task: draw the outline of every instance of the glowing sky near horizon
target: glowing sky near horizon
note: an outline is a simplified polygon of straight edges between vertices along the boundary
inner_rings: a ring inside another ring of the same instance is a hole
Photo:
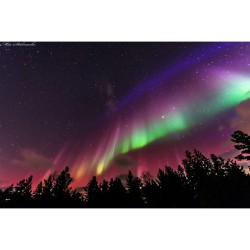
[[[35,47],[19,48],[7,48],[1,47],[2,65],[1,71],[0,92],[2,96],[0,131],[1,140],[0,147],[0,170],[2,187],[30,174],[34,175],[36,181],[43,179],[55,171],[58,172],[68,164],[75,181],[74,186],[82,186],[95,174],[99,179],[125,175],[129,169],[139,176],[144,170],[154,174],[167,164],[175,168],[180,164],[186,150],[199,149],[205,154],[213,153],[231,157],[235,153],[229,136],[235,129],[242,129],[246,132],[250,132],[250,107],[249,103],[250,83],[250,43],[93,43],[38,43]]]
[[[172,111],[166,111],[167,115],[163,115],[159,118],[148,123],[146,123],[123,138],[119,139],[115,136],[111,146],[106,149],[103,158],[102,156],[97,166],[97,175],[101,174],[110,163],[113,158],[118,155],[128,153],[129,151],[141,148],[155,141],[172,133],[181,132],[186,130],[196,125],[198,122],[205,121],[213,116],[230,108],[249,98],[250,84],[250,78],[246,78],[241,76],[233,76],[224,82],[219,84],[223,85],[219,93],[215,93],[215,98],[211,100],[207,101],[203,99],[192,100],[193,104],[197,106],[196,110],[193,110],[189,99],[183,106],[179,107]],[[164,102],[159,106],[165,107]]]
[[[128,152],[142,148],[153,142],[165,137],[173,133],[181,133],[193,128],[201,122],[203,123],[208,121],[215,116],[233,107],[249,98],[250,84],[250,77],[246,77],[241,75],[233,74],[226,77],[220,82],[213,83],[215,86],[210,85],[211,93],[207,98],[203,96],[185,100],[180,104],[173,103],[174,105],[171,110],[163,109],[168,105],[163,101],[153,104],[160,107],[158,114],[147,112],[143,118],[150,117],[147,122],[138,119],[130,131],[124,130],[121,125],[118,125],[111,136],[109,142],[98,150],[92,162],[85,159],[81,162],[75,163],[80,165],[80,168],[85,168],[84,163],[95,169],[97,175],[101,175],[108,167],[112,167],[112,160],[117,156],[127,154]],[[84,173],[80,171],[79,176]]]

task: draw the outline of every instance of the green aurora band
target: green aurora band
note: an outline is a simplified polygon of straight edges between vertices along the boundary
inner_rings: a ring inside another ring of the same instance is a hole
[[[112,160],[118,155],[127,153],[133,150],[139,149],[159,139],[176,132],[180,133],[192,127],[201,122],[208,120],[218,114],[237,105],[250,97],[250,78],[237,75],[234,75],[215,86],[211,86],[217,91],[210,98],[204,99],[200,98],[195,100],[187,100],[183,106],[162,119],[162,117],[133,131],[129,134],[121,138],[115,139],[108,148],[105,153],[100,159],[97,165],[96,174],[99,175],[109,166]]]

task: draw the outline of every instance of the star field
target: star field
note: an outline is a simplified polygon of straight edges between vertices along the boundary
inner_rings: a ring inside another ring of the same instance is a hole
[[[233,148],[230,142],[230,133],[238,128],[250,133],[248,100],[250,88],[250,43],[92,43],[35,43],[31,46],[20,46],[1,44],[0,49],[0,171],[2,187],[32,174],[37,182],[55,171],[59,171],[68,164],[77,185],[84,185],[93,174],[102,178],[106,176],[122,175],[130,169],[139,175],[144,171],[149,171],[153,174],[160,168],[167,164],[176,167],[180,164],[186,150],[199,149],[206,154],[213,153],[224,155],[233,155]]]

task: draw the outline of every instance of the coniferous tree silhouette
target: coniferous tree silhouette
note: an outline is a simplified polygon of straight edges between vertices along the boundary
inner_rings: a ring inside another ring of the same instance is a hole
[[[192,153],[187,150],[185,158],[176,171],[167,165],[164,170],[159,169],[156,180],[148,173],[144,173],[141,178],[134,176],[129,170],[125,185],[119,178],[104,180],[99,184],[95,175],[90,181],[84,189],[85,196],[70,187],[73,181],[67,166],[58,176],[55,172],[46,179],[38,184],[34,192],[32,192],[32,176],[6,188],[5,190],[0,190],[0,207],[49,207],[53,208],[60,207],[86,207],[103,208],[107,207],[112,208],[141,208],[146,207],[155,208],[204,207],[237,208],[250,207],[250,175],[235,161],[230,159],[226,160],[219,156],[212,154],[208,158],[196,149]],[[239,130],[232,134],[232,141],[236,143],[235,148],[242,151],[235,159],[250,161],[250,137]]]
[[[112,177],[109,183],[108,202],[108,203],[110,207],[119,208],[124,208],[129,206],[128,201],[128,199],[125,187],[124,186],[121,181],[121,179],[116,177],[114,180]]]
[[[151,173],[143,173],[142,178],[141,176],[143,185],[142,188],[142,192],[144,200],[145,206],[151,208],[155,208],[160,207],[161,199],[160,189],[157,183],[150,174]]]
[[[85,188],[85,190],[87,193],[86,197],[86,201],[87,207],[100,207],[100,201],[101,193],[96,176],[93,176],[92,178]]]
[[[69,168],[67,167],[62,171],[60,175],[57,176],[53,189],[53,193],[55,202],[56,202],[57,206],[62,207],[66,207],[70,205],[69,203],[70,203],[72,191],[70,187],[69,186],[72,182],[73,180],[71,176],[70,177]]]
[[[140,178],[136,177],[135,178],[130,170],[128,173],[128,175],[126,181],[126,185],[128,196],[128,202],[131,207],[137,208],[142,207],[144,206],[144,202],[142,196],[142,182]]]
[[[211,183],[210,188],[207,193],[209,196],[207,199],[209,198],[206,203],[208,203],[207,206],[212,207],[227,207],[228,201],[228,197],[230,194],[228,190],[227,183],[226,178],[227,180],[228,171],[230,167],[230,160],[225,161],[222,157],[211,154],[210,158],[211,160],[212,166],[212,170],[210,178]]]
[[[157,176],[158,180],[157,181],[159,186],[160,192],[160,207],[176,208],[177,207],[190,207],[192,201],[191,190],[189,190],[186,180],[185,176],[183,174],[183,169],[179,168],[178,172],[174,170],[170,167],[166,166],[164,171],[160,169],[158,172]]]
[[[20,207],[22,208],[27,207],[31,207],[35,204],[33,204],[32,191],[32,177],[31,175],[28,179],[24,179],[20,181],[15,185],[17,186],[12,185],[8,187],[3,191],[0,192],[0,206],[3,207],[14,207],[12,208]]]
[[[194,197],[194,193],[188,182],[187,175],[186,177],[185,171],[183,167],[179,165],[177,170],[179,186],[179,196],[178,203],[180,207],[188,208],[196,206]]]
[[[73,179],[70,174],[69,172],[69,168],[68,166],[60,173],[62,174],[58,175],[55,181],[53,192],[56,205],[56,206],[63,207],[80,207],[81,205],[81,198],[79,193],[71,188],[70,185],[73,181]]]
[[[44,180],[44,184],[42,190],[42,194],[40,198],[40,202],[42,207],[55,207],[56,205],[54,199],[54,193],[55,179],[56,177],[54,173],[53,175],[51,175],[46,179]]]
[[[14,188],[13,184],[11,185],[5,189],[2,193],[1,201],[2,207],[14,207],[15,204],[14,204],[13,200]]]
[[[237,208],[242,207],[249,207],[250,205],[250,198],[249,193],[250,195],[249,175],[248,175],[244,172],[243,167],[238,165],[236,162],[231,160],[229,163],[229,167],[227,173],[226,180],[225,178],[227,189],[227,199],[228,197],[227,203],[225,207]]]
[[[108,207],[109,205],[108,200],[109,196],[108,198],[109,194],[109,185],[108,181],[104,179],[100,184],[99,186],[100,192],[100,206],[103,207]]]
[[[241,150],[241,152],[238,156],[234,157],[239,160],[250,160],[250,136],[248,134],[244,133],[241,131],[236,131],[232,134],[231,139],[232,141],[236,143],[235,147],[237,150]]]
[[[11,197],[9,203],[10,206],[13,207],[31,207],[33,202],[32,197],[32,181],[33,177],[31,175],[28,179],[24,179],[17,183],[17,185],[13,188]]]
[[[193,193],[194,200],[195,206],[202,207],[204,207],[208,206],[209,202],[209,198],[210,194],[209,191],[212,185],[211,177],[212,169],[212,165],[211,161],[200,152],[198,150],[194,150],[194,151],[193,155],[190,151],[186,151],[186,157],[183,161],[184,171],[185,169],[188,184]]]
[[[37,207],[81,207],[83,202],[81,195],[70,187],[69,186],[73,180],[69,173],[69,169],[67,166],[58,176],[55,174],[49,176],[48,179],[44,180],[44,186],[41,181],[37,187],[34,193],[34,197],[35,203]]]
[[[42,205],[43,188],[43,185],[42,180],[38,185],[33,195],[34,200],[37,207],[41,207]]]

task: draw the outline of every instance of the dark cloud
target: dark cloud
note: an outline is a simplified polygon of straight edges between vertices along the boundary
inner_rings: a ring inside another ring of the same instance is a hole
[[[15,159],[11,161],[11,164],[22,167],[34,169],[46,169],[54,167],[54,166],[51,160],[42,155],[35,151],[30,149],[26,149],[21,151],[19,156],[18,159]]]
[[[119,167],[126,168],[133,168],[137,167],[137,162],[128,155],[120,155],[116,157],[113,162],[114,164],[115,165]]]

